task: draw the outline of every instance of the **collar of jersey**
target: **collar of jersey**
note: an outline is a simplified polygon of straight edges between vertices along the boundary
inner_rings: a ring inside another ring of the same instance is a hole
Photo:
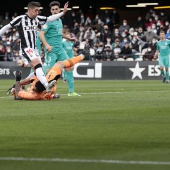
[[[36,19],[34,17],[34,19],[29,17],[27,13],[26,12],[27,17],[32,20]]]

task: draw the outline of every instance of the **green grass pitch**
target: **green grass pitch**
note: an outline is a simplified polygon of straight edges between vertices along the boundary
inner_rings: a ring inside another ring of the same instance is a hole
[[[81,94],[81,97],[67,97],[67,85],[59,80],[58,91],[61,95],[60,99],[48,101],[14,101],[12,97],[6,96],[6,89],[15,82],[12,80],[0,80],[0,170],[55,170],[114,170],[170,170],[170,85],[161,83],[161,81],[108,81],[86,80],[75,80],[75,91]],[[127,161],[127,164],[119,163],[113,163],[99,162],[102,160],[115,160]],[[16,158],[41,158],[41,161],[19,160],[17,162]],[[58,158],[62,161],[45,161],[44,159],[50,160],[53,158]],[[129,164],[129,161],[143,161],[143,163]],[[2,158],[9,158],[12,157],[16,160],[2,160]],[[147,161],[152,161],[159,164],[147,164]],[[78,160],[74,162],[68,161],[64,162],[64,159],[73,160]],[[82,162],[79,160],[91,160],[92,162]],[[161,164],[160,163],[168,161],[169,165]],[[99,161],[93,162],[95,159]]]

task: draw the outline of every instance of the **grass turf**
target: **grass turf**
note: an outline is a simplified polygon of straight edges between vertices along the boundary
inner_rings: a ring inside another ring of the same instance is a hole
[[[10,97],[6,97],[6,91],[9,86],[13,84],[13,80],[0,80],[0,157],[15,157],[38,158],[57,158],[101,160],[122,160],[170,162],[170,107],[170,99],[169,95],[170,89],[169,85],[163,84],[159,81],[89,81],[85,80],[83,81],[77,80],[75,90],[83,96],[80,97],[66,97],[67,85],[59,81],[58,91],[61,95],[61,98],[50,101],[15,101]],[[17,169],[65,169],[74,170],[87,169],[92,170],[105,169],[140,170],[146,169],[150,170],[165,169],[169,169],[170,165],[131,165],[117,164],[95,163],[52,162],[6,161],[0,161],[0,169],[6,170]]]

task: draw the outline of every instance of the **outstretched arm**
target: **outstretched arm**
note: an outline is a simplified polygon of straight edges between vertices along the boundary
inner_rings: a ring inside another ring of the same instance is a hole
[[[64,15],[67,11],[68,6],[68,2],[64,5],[64,9],[63,12],[49,16],[48,18],[47,16],[47,21],[45,22],[51,22],[59,18]]]
[[[7,30],[13,27],[9,24],[7,24],[7,25],[0,29],[0,36],[4,35]]]
[[[70,38],[72,37],[65,35],[67,34],[62,33],[62,37],[70,41],[75,41],[75,38]]]
[[[31,80],[28,78],[21,80],[20,83],[21,87],[23,85],[27,85],[31,83]]]

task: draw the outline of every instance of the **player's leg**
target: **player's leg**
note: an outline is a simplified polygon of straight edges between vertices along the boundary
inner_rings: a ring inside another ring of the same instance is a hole
[[[73,70],[72,70],[73,68],[73,67],[71,67],[72,69],[71,70],[67,70],[69,69],[68,68],[64,68],[68,71],[65,71],[66,78],[68,85],[68,94],[69,98],[71,96],[81,96],[81,95],[75,92],[74,89],[74,83]]]
[[[64,68],[62,71],[63,82],[66,83],[67,81],[66,76],[66,72]]]
[[[29,61],[31,65],[34,69],[37,77],[39,79],[46,89],[47,92],[49,92],[52,87],[51,83],[48,83],[46,78],[43,72],[42,67],[41,61],[39,59],[36,55],[34,50],[30,48],[27,48],[23,49],[23,56]]]
[[[46,76],[47,81],[50,82],[56,82],[54,83],[53,83],[53,87],[55,86],[57,81],[60,77],[62,72],[63,66],[64,68],[64,63],[62,62],[57,62],[49,71]],[[45,88],[39,80],[37,83],[36,81],[35,88],[37,92],[42,92],[46,89]]]
[[[77,63],[81,61],[86,59],[89,55],[89,48],[87,47],[88,48],[85,47],[82,53],[83,54],[81,54],[78,56],[71,58],[62,62],[64,62],[64,68],[69,68],[73,66]]]
[[[70,71],[65,71],[66,78],[68,85],[68,96],[80,96],[78,93],[74,92],[74,82],[73,71],[72,70]]]
[[[160,66],[160,69],[162,77],[162,82],[165,83],[166,79],[165,73],[164,70],[164,66]]]
[[[69,97],[74,96],[81,96],[81,95],[75,92],[74,91],[74,82],[73,71],[67,71],[66,73],[66,77],[68,84],[68,91],[69,89],[68,95]]]
[[[71,58],[67,60],[65,60],[62,62],[58,62],[57,61],[56,66],[59,64],[61,64],[61,70],[64,66],[64,68],[69,68],[73,66],[77,63],[81,61],[88,55],[89,55],[89,50],[85,49],[86,51],[82,54],[76,57]],[[73,71],[67,71],[66,74],[66,76],[68,84],[69,91],[68,96],[81,96],[81,95],[75,92],[74,91],[74,82]]]
[[[48,81],[50,81],[57,78],[54,78],[58,76],[56,75],[61,75],[63,67],[64,68],[69,68],[73,66],[77,63],[83,60],[84,59],[84,55],[82,54],[76,57],[74,57],[70,59],[62,61],[59,61],[56,63],[54,65],[51,69],[47,74],[46,77]]]
[[[169,68],[164,69],[166,70],[166,83],[169,83]]]
[[[47,80],[51,82],[55,80],[56,81],[60,78],[62,71],[63,68],[67,68],[71,67],[77,63],[81,61],[85,58],[86,55],[84,53],[76,57],[74,57],[70,59],[63,61],[59,61],[55,64],[54,65],[51,69],[47,74],[46,76]],[[39,90],[42,91],[44,90],[44,87],[40,81],[38,81],[35,86],[36,86],[37,89],[41,89]]]
[[[166,82],[168,85],[169,81],[169,56],[167,56],[167,58],[166,56],[164,60],[166,60],[164,62],[165,68],[166,74],[165,72],[166,78]]]
[[[159,64],[162,77],[162,82],[165,83],[166,79],[164,69],[164,62],[162,57],[160,55],[158,60]]]
[[[61,73],[61,69],[60,67],[62,66],[58,65],[60,66],[55,66],[54,68],[54,65],[56,65],[56,62],[58,58],[58,55],[52,52],[47,52],[45,56],[46,72],[46,78],[48,82],[52,82],[53,81],[53,86],[55,85],[57,80],[60,78]],[[42,86],[41,82],[38,81],[35,86],[37,87],[35,88],[39,90],[37,91],[43,91],[46,89]],[[55,80],[55,83],[54,81],[52,80]]]
[[[73,68],[72,66],[71,68],[67,69],[69,68],[65,68],[64,73],[65,77],[63,77],[63,80],[67,80],[66,81],[68,85],[68,96],[80,96],[78,93],[74,92],[74,83],[73,70],[72,72]],[[65,48],[62,48],[59,54],[59,56],[58,60],[61,61],[68,60],[70,58],[64,49]]]
[[[25,67],[31,67],[30,72],[30,74],[26,77],[30,79],[30,78],[35,76],[34,71],[34,70],[30,65],[30,64],[27,59],[23,56],[22,51],[21,49],[19,52],[19,53],[21,57],[21,61],[20,59],[19,63],[16,63],[20,66]]]

